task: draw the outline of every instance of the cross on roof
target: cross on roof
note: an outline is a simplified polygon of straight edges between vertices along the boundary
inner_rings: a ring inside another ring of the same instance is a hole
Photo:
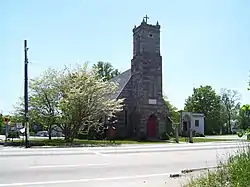
[[[146,24],[147,22],[147,21],[149,18],[146,13],[146,16],[144,17],[145,19]]]

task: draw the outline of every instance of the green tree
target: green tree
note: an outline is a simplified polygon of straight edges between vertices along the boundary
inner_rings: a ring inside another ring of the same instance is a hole
[[[250,105],[248,104],[246,104],[242,106],[240,110],[239,116],[240,128],[244,131],[237,133],[239,137],[241,137],[245,134],[247,135],[247,139],[250,140]],[[250,90],[250,81],[249,84],[248,90]]]
[[[186,101],[185,104],[184,110],[187,111],[192,112],[203,113],[205,116],[205,132],[206,134],[210,134],[219,133],[222,124],[221,119],[221,103],[220,96],[216,94],[215,90],[210,86],[200,86],[199,88],[195,88],[194,87],[192,96],[189,96]]]
[[[171,104],[167,97],[164,98],[166,104],[168,107],[171,118],[175,124],[181,123],[180,122],[180,111],[179,113],[178,108]]]
[[[239,123],[239,128],[244,129],[242,130],[246,130],[246,129],[250,128],[250,105],[246,104],[247,105],[243,105],[240,110],[239,113],[238,119]]]
[[[111,83],[107,81],[103,81],[99,79],[96,79],[96,71],[87,71],[87,64],[82,65],[84,66],[79,66],[75,69],[66,68],[65,72],[60,82],[61,88],[61,94],[64,96],[60,102],[60,108],[62,112],[62,121],[61,125],[64,130],[65,137],[67,141],[72,142],[78,133],[81,127],[86,126],[88,129],[94,126],[99,125],[99,120],[105,116],[112,116],[116,113],[122,110],[123,103],[123,99],[115,100],[117,99],[109,99],[109,96],[115,93],[118,87],[115,83]]]
[[[30,80],[29,87],[29,113],[28,113],[30,125],[37,123],[48,131],[49,139],[51,139],[52,127],[58,124],[60,117],[59,102],[62,97],[59,91],[58,83],[60,79],[60,72],[53,69],[49,69],[44,72],[38,77],[34,79]],[[23,120],[24,112],[24,103],[22,98],[19,103],[16,107],[14,117],[15,115],[16,120]]]
[[[24,100],[23,98],[19,98],[18,102],[14,105],[14,110],[11,116],[11,121],[15,123],[22,123],[24,125],[25,122],[24,117],[25,112],[24,109]],[[29,109],[28,114],[28,122],[30,126],[30,130],[32,129],[32,125],[35,121],[35,119],[32,114],[32,110]]]
[[[228,133],[231,133],[231,120],[235,120],[236,119],[240,109],[240,94],[235,90],[226,89],[222,89],[221,94],[221,96],[222,106],[224,110],[222,111],[225,113],[227,120],[227,129]]]
[[[121,73],[117,70],[119,69],[114,69],[114,68],[111,63],[107,62],[104,62],[100,61],[98,62],[96,63],[98,64],[94,64],[93,67],[94,71],[96,71],[97,77],[100,79],[104,79],[102,80],[107,81],[111,79]]]
[[[117,90],[117,85],[101,79],[96,79],[96,71],[92,70],[88,70],[86,62],[83,66],[78,66],[74,70],[67,67],[61,71],[50,69],[46,70],[43,74],[30,82],[29,103],[29,111],[28,116],[31,123],[37,122],[44,125],[49,130],[49,138],[51,138],[51,132],[54,125],[59,126],[62,130],[65,136],[65,138],[68,142],[72,142],[82,127],[85,126],[89,127],[99,125],[100,118],[107,116],[112,116],[117,112],[122,110],[123,103],[123,99],[115,100],[109,99],[109,96],[114,94]],[[16,116],[23,116],[24,113],[23,100],[19,100],[21,101],[16,108]]]
[[[250,82],[249,80],[248,87],[247,89],[250,91]],[[250,79],[250,76],[249,77]]]
[[[4,124],[3,116],[0,112],[0,135],[3,134]]]
[[[59,107],[59,103],[62,98],[61,94],[59,91],[59,87],[58,83],[60,79],[60,72],[54,69],[48,69],[40,76],[30,81],[30,87],[29,85],[30,90],[29,105],[32,112],[33,119],[41,124],[45,125],[47,128],[49,136],[49,139],[51,139],[51,135],[53,126],[58,124],[59,122],[61,111],[60,113]]]

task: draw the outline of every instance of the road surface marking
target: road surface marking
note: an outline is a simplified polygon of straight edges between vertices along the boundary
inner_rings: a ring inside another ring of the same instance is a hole
[[[57,184],[74,183],[88,182],[93,181],[99,181],[116,180],[128,179],[143,178],[155,177],[164,176],[171,176],[169,175],[177,172],[170,172],[172,173],[167,173],[149,174],[141,175],[123,176],[117,177],[99,178],[91,178],[71,180],[52,181],[48,181],[34,182],[30,182],[16,183],[4,184],[0,184],[0,187],[4,187],[21,186],[29,186],[42,185]]]
[[[145,149],[131,150],[133,149],[121,150],[106,150],[100,151],[102,155],[103,154],[111,154],[118,153],[116,154],[123,153],[137,153],[160,152],[164,152],[187,151],[192,151],[209,150],[216,150],[237,148],[241,148],[241,147],[237,145],[231,146],[233,145],[229,145],[225,146],[207,146],[191,147],[173,148],[159,148]]]
[[[87,149],[86,151],[85,149],[85,152],[93,154],[100,156],[106,156],[106,155],[101,153],[101,152]]]
[[[77,165],[41,165],[28,167],[31,169],[35,169],[50,168],[60,168],[75,167],[84,167],[99,166],[105,166],[109,164],[104,163],[102,164],[93,164]]]
[[[89,151],[97,155],[102,156],[108,156],[99,152],[93,151]]]

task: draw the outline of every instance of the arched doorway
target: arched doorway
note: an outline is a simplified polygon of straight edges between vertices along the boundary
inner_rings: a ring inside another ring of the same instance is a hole
[[[151,115],[150,116],[147,121],[147,135],[149,138],[153,138],[157,136],[157,117],[153,114]]]

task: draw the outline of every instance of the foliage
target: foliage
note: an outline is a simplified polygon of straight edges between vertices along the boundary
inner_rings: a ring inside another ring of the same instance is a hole
[[[164,99],[167,106],[168,106],[169,112],[171,116],[171,118],[175,124],[181,123],[180,122],[180,111],[179,113],[178,108],[171,104],[167,97],[164,98]]]
[[[140,132],[139,136],[138,141],[146,141],[147,140],[147,136],[145,132]]]
[[[98,122],[103,116],[111,116],[122,109],[123,99],[117,100],[112,100],[108,97],[117,91],[117,86],[115,83],[105,82],[100,79],[96,79],[96,72],[92,70],[87,70],[87,62],[82,66],[79,65],[73,69],[66,67],[62,70],[58,71],[53,69],[49,69],[40,76],[30,82],[29,107],[29,117],[30,123],[40,123],[38,124],[47,127],[51,138],[51,131],[54,126],[60,127],[67,141],[73,141],[79,132],[79,130],[85,126],[87,129],[91,126],[99,125]],[[22,100],[16,108],[16,112],[17,116],[23,116],[23,104]]]
[[[195,88],[194,87],[192,96],[189,96],[186,101],[185,104],[184,110],[189,112],[193,112],[202,113],[205,115],[205,134],[210,134],[219,133],[221,125],[222,125],[221,114],[221,103],[220,96],[216,94],[215,90],[210,86],[200,86],[199,88]]]
[[[239,116],[240,125],[241,131],[237,133],[239,137],[243,137],[241,136],[246,135],[248,140],[250,140],[250,105],[248,104],[244,105],[241,108]]]
[[[160,139],[163,140],[170,140],[170,137],[168,133],[163,133],[160,135]]]
[[[4,124],[3,116],[0,112],[0,135],[3,134]]]
[[[19,138],[19,133],[17,131],[13,131],[13,130],[9,132],[8,137],[9,138],[13,139],[12,140],[12,142],[14,138]]]
[[[193,137],[204,137],[206,136],[202,134],[197,132],[193,131]]]
[[[240,110],[239,113],[238,118],[239,124],[239,128],[245,130],[248,128],[250,128],[250,105],[246,104],[247,105],[243,105]]]
[[[250,174],[250,147],[248,147],[241,150],[239,150],[237,155],[229,158],[228,162],[219,165],[219,168],[214,171],[207,170],[209,171],[196,179],[191,179],[190,183],[184,186],[187,187],[215,187],[219,186],[228,187],[232,186],[243,187],[248,187],[250,186],[250,182],[249,178]]]
[[[32,111],[32,114],[33,120],[37,121],[44,126],[45,126],[48,131],[49,137],[50,140],[51,138],[52,126],[59,123],[60,110],[59,109],[59,104],[62,97],[61,93],[59,91],[58,82],[60,79],[59,74],[60,76],[59,72],[53,69],[48,69],[40,76],[30,81],[30,95],[29,99],[30,111]]]
[[[244,136],[244,132],[242,131],[238,131],[240,132],[237,132],[238,137],[241,138]]]
[[[59,103],[62,97],[59,91],[58,84],[57,84],[60,79],[60,72],[53,69],[48,69],[39,76],[31,80],[29,84],[29,108],[28,117],[30,125],[39,122],[39,126],[43,126],[40,128],[48,130],[49,134],[49,139],[51,139],[51,134],[53,125],[58,124],[60,116]],[[23,97],[15,108],[15,112],[13,116],[15,121],[24,122],[24,102]]]
[[[24,124],[25,120],[24,122],[24,100],[23,98],[19,98],[19,100],[14,107],[14,111],[11,116],[10,120],[12,121],[10,122],[16,123],[20,123]],[[27,117],[28,115],[28,121],[30,129],[32,128],[32,124],[34,124],[36,120],[36,119],[33,114],[34,114],[32,110],[30,109],[29,109],[28,113]]]
[[[98,78],[104,80],[102,81],[107,81],[111,79],[121,73],[117,70],[119,69],[114,69],[114,68],[111,63],[107,62],[104,62],[100,61],[98,62],[96,63],[98,64],[94,64],[93,67],[93,68],[96,73]]]
[[[240,109],[240,104],[239,99],[240,101],[240,96],[238,92],[235,90],[226,89],[222,89],[221,94],[221,98],[224,115],[225,113],[226,115],[228,127],[228,133],[231,133],[231,120],[235,120],[236,119]]]
[[[79,132],[77,136],[77,139],[84,140],[88,139],[88,132]]]
[[[79,129],[83,126],[95,126],[99,125],[99,120],[105,116],[112,116],[116,113],[122,110],[123,99],[115,100],[117,99],[109,99],[108,97],[117,91],[117,85],[113,83],[96,79],[96,75],[94,71],[87,71],[87,63],[82,66],[77,66],[75,69],[65,68],[63,75],[60,81],[61,89],[61,93],[63,97],[60,102],[60,109],[62,113],[62,119],[61,128],[64,130],[65,138],[70,138],[67,140],[71,141],[75,138],[78,133]]]

